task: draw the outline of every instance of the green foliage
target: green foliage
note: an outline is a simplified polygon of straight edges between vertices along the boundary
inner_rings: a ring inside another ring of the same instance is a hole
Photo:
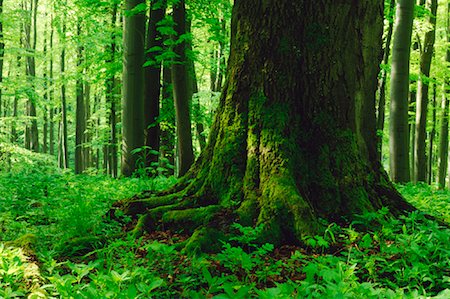
[[[162,232],[145,235],[139,240],[127,235],[118,236],[119,225],[103,216],[115,200],[129,197],[143,190],[165,188],[174,181],[160,177],[152,179],[135,178],[116,180],[103,176],[75,176],[68,172],[50,171],[46,155],[37,155],[24,151],[22,157],[34,165],[33,170],[11,164],[13,172],[0,172],[0,225],[2,232],[0,246],[0,297],[9,298],[219,298],[448,298],[450,287],[450,255],[449,228],[433,220],[427,219],[422,212],[415,212],[397,219],[390,217],[387,209],[360,215],[350,226],[342,227],[331,223],[322,235],[305,237],[303,241],[306,247],[289,246],[277,248],[270,244],[260,244],[256,241],[265,227],[245,227],[235,223],[219,254],[200,255],[188,257],[178,250],[185,239],[174,232]],[[398,186],[407,199],[428,213],[448,223],[448,191],[437,191],[426,185]],[[128,216],[118,215],[126,223],[133,221]],[[23,153],[12,149],[9,154],[13,157]]]

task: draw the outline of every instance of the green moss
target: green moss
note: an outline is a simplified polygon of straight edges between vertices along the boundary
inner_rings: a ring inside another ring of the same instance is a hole
[[[212,220],[215,215],[223,209],[223,207],[218,205],[212,205],[210,206],[197,208],[178,210],[171,210],[164,213],[162,217],[162,221],[165,227],[169,227],[176,226],[182,228],[186,232],[192,233],[195,229],[202,225],[206,225]]]
[[[197,229],[193,234],[188,240],[184,248],[183,252],[189,255],[196,255],[202,252],[207,252],[211,253],[220,251],[222,243],[219,241],[226,241],[227,239],[226,235],[222,231],[209,227],[202,227]]]
[[[259,208],[257,200],[254,196],[252,196],[243,201],[239,208],[236,211],[239,218],[239,223],[244,226],[250,226],[254,225],[259,213]]]

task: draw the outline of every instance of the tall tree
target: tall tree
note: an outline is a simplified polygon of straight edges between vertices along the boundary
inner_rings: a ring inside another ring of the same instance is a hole
[[[77,71],[78,73],[76,81],[76,130],[75,151],[75,173],[79,174],[83,172],[85,168],[84,154],[85,152],[83,146],[85,138],[86,126],[86,111],[85,107],[83,73],[84,67],[83,63],[84,55],[84,48],[81,42],[79,40],[78,44],[77,55]],[[80,37],[82,32],[82,21],[80,16],[77,21],[77,36]]]
[[[364,0],[347,2],[298,0],[236,0],[233,13],[231,51],[226,82],[207,146],[193,166],[172,190],[173,194],[150,198],[143,197],[120,203],[129,214],[145,214],[136,229],[153,229],[161,223],[166,227],[177,227],[194,234],[186,246],[192,248],[199,246],[210,247],[216,234],[214,223],[238,221],[244,225],[264,225],[258,240],[278,243],[300,241],[304,235],[317,232],[321,226],[319,218],[342,222],[352,220],[356,214],[388,206],[393,214],[411,208],[395,190],[382,169],[376,150],[375,94],[379,69],[380,43],[383,26],[382,1]]]
[[[158,30],[157,25],[164,19],[167,4],[165,0],[152,0],[149,19],[147,29],[147,40],[146,45],[147,53],[146,57],[145,78],[144,110],[145,144],[151,151],[146,154],[146,167],[150,167],[154,163],[158,162],[160,142],[160,127],[158,122],[158,118],[160,113],[161,77],[161,60],[157,57],[161,54],[163,47],[163,36]]]
[[[122,137],[122,160],[121,171],[123,176],[131,176],[136,169],[138,160],[138,155],[135,150],[141,148],[144,144],[144,115],[143,110],[144,80],[144,72],[143,68],[144,60],[145,32],[145,0],[125,0],[124,42],[123,86],[122,123],[123,130]]]
[[[428,1],[430,12],[429,21],[431,28],[428,32],[426,32],[422,51],[420,59],[420,73],[418,82],[417,95],[415,139],[415,151],[414,155],[415,159],[415,181],[419,181],[426,182],[427,165],[426,148],[426,130],[429,96],[428,97],[429,85],[429,80],[431,65],[434,49],[436,26],[436,18],[438,2],[437,0],[430,0]]]
[[[43,133],[42,152],[47,154],[48,150],[48,131],[49,127],[48,118],[48,109],[49,105],[48,101],[49,97],[48,80],[48,72],[47,65],[48,64],[44,63],[43,80],[43,85],[44,89],[43,98],[44,101],[43,106]],[[47,21],[45,24],[44,34],[43,51],[44,60],[45,59],[47,59]],[[45,17],[47,17],[47,14],[45,14]]]
[[[53,103],[53,97],[54,93],[53,86],[53,44],[54,31],[53,22],[53,14],[50,19],[50,29],[49,52],[50,57],[49,60],[49,90],[48,94],[49,98],[49,151],[50,155],[55,155],[55,130],[54,128],[55,124],[54,119],[54,115],[55,109]]]
[[[117,153],[117,131],[116,127],[117,123],[117,99],[116,92],[117,94],[116,74],[114,66],[116,55],[116,32],[115,32],[117,20],[118,3],[113,3],[111,14],[111,22],[110,26],[111,32],[111,39],[110,43],[107,47],[107,58],[106,62],[111,68],[106,79],[106,101],[109,107],[109,148],[107,151],[108,158],[107,160],[109,173],[113,177],[117,177],[118,160]]]
[[[432,184],[433,174],[433,164],[434,158],[433,153],[434,143],[436,132],[437,113],[436,104],[436,83],[433,83],[433,98],[431,107],[432,109],[432,127],[429,136],[429,152],[427,168],[427,173],[428,177],[427,180],[428,184]]]
[[[393,33],[394,22],[395,12],[395,0],[390,0],[388,15],[388,26],[385,41],[385,45],[383,53],[383,59],[382,61],[383,67],[381,71],[381,75],[378,82],[378,96],[379,94],[377,112],[378,147],[380,158],[381,160],[382,150],[382,134],[379,134],[384,131],[386,102],[386,84],[388,72],[387,69],[389,63],[391,48],[391,44]]]
[[[67,109],[66,86],[65,80],[66,76],[65,74],[66,70],[65,68],[66,60],[66,48],[65,44],[66,24],[64,19],[62,24],[61,37],[62,48],[60,57],[61,87],[61,117],[59,133],[59,150],[58,154],[59,160],[59,166],[62,168],[69,168],[68,151],[68,140],[67,117]]]
[[[174,48],[174,52],[178,56],[172,67],[172,77],[174,101],[175,105],[176,119],[177,153],[178,151],[178,175],[183,176],[187,172],[194,161],[194,157],[192,141],[191,123],[191,119],[189,106],[191,101],[192,95],[191,80],[189,77],[189,70],[188,59],[186,55],[187,45],[186,37],[187,31],[186,15],[185,0],[180,0],[173,8],[173,19],[175,23],[175,30],[179,39]]]
[[[2,109],[3,101],[2,103],[3,85],[2,87],[3,81],[3,74],[4,56],[5,46],[3,28],[3,17],[4,19],[3,10],[3,0],[0,0],[0,118],[2,114]],[[0,125],[0,130],[2,129]]]
[[[396,182],[407,182],[410,180],[409,159],[408,105],[409,87],[409,73],[410,51],[412,29],[414,14],[414,0],[397,0],[396,18],[394,28],[394,37],[392,53],[391,75],[390,110],[390,175],[392,180]]]
[[[408,118],[409,126],[408,130],[410,135],[409,138],[410,149],[409,153],[410,169],[410,180],[414,182],[415,174],[414,154],[415,152],[415,125],[416,103],[416,85],[417,87],[416,81],[411,81],[410,87],[411,89],[409,95],[409,113],[410,117]]]
[[[170,65],[166,62],[163,67],[163,84],[162,88],[161,119],[162,127],[161,125],[160,161],[162,167],[167,169],[169,175],[174,175],[175,157],[175,147],[174,149],[175,141],[175,109],[173,99],[171,69]]]
[[[439,188],[441,189],[445,188],[446,182],[448,162],[449,136],[449,116],[450,94],[450,77],[449,73],[450,69],[449,64],[450,66],[450,1],[447,6],[447,18],[446,35],[447,45],[446,50],[447,74],[444,79],[444,92],[442,97],[442,101],[440,121],[441,121],[439,137],[440,137],[439,146],[439,162],[438,171],[439,169],[438,182]]]
[[[29,16],[24,23],[25,25],[25,45],[28,52],[26,73],[32,88],[28,92],[27,114],[31,120],[31,125],[26,125],[25,147],[34,151],[39,152],[39,140],[38,136],[37,113],[36,109],[37,103],[37,93],[35,89],[36,71],[36,64],[35,60],[37,41],[37,22],[38,0],[30,0],[29,11]]]

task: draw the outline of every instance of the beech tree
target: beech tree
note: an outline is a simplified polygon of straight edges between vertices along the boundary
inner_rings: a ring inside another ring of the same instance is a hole
[[[151,3],[150,15],[147,30],[147,41],[146,45],[147,51],[147,59],[145,71],[145,78],[146,82],[144,92],[144,105],[145,145],[151,150],[146,156],[146,166],[149,167],[154,163],[158,162],[158,155],[160,144],[160,131],[158,122],[161,90],[161,61],[159,61],[157,56],[161,54],[163,45],[163,39],[162,35],[158,30],[157,26],[164,18],[167,4],[165,0],[153,0]]]
[[[383,50],[383,61],[382,59],[383,68],[381,71],[381,75],[378,81],[378,91],[377,122],[377,129],[379,133],[377,133],[378,139],[378,147],[380,158],[382,157],[382,134],[384,127],[385,122],[386,88],[387,78],[388,72],[387,68],[389,63],[394,24],[395,8],[396,0],[390,0],[389,6],[388,21],[388,26],[385,39],[385,46]]]
[[[86,126],[86,105],[84,97],[83,67],[84,49],[80,42],[77,51],[77,62],[78,76],[76,82],[76,129],[75,152],[75,173],[79,174],[83,172],[85,168],[85,152],[83,147],[84,145]],[[80,36],[82,28],[82,22],[80,17],[77,22],[77,35]]]
[[[440,132],[439,153],[438,184],[440,189],[444,188],[446,184],[448,161],[449,137],[449,114],[450,96],[449,92],[450,86],[450,75],[447,74],[444,80],[444,92],[442,96],[441,113],[441,118]],[[450,1],[447,5],[447,14],[446,39],[447,43],[446,50],[446,62],[450,65]],[[449,70],[448,64],[446,69]]]
[[[122,146],[122,162],[121,169],[122,175],[129,176],[137,169],[138,156],[134,151],[140,148],[144,145],[144,114],[143,110],[144,82],[144,72],[143,68],[144,60],[145,32],[145,11],[141,8],[146,5],[144,0],[127,0],[125,8],[124,39],[123,87],[122,120],[123,129]]]
[[[304,235],[315,233],[321,229],[320,218],[341,223],[351,220],[357,214],[387,206],[393,214],[412,209],[395,190],[381,166],[376,147],[375,94],[381,54],[381,38],[383,27],[383,1],[366,0],[346,1],[236,0],[233,11],[231,51],[225,84],[217,113],[206,148],[188,172],[170,191],[159,194],[144,193],[137,197],[117,203],[114,208],[120,208],[130,215],[142,214],[134,231],[153,230],[161,223],[166,228],[179,228],[193,234],[186,246],[190,248],[211,248],[211,243],[221,235],[218,224],[238,221],[244,225],[263,225],[259,241],[270,241],[276,244],[301,240]]]
[[[408,115],[409,79],[410,48],[411,42],[412,28],[414,16],[414,0],[398,0],[397,3],[393,48],[392,52],[390,106],[390,126],[389,131],[390,141],[390,175],[393,181],[398,182],[408,182],[410,179],[409,156],[409,138]]]
[[[191,125],[191,120],[189,107],[192,97],[192,89],[190,85],[191,81],[189,71],[188,59],[186,55],[187,45],[186,37],[187,31],[185,0],[180,0],[173,8],[173,19],[175,23],[175,30],[179,39],[174,48],[174,53],[178,56],[172,67],[172,72],[173,94],[175,106],[176,118],[176,132],[177,140],[178,162],[178,175],[183,176],[189,169],[195,159],[193,151]]]
[[[4,40],[3,27],[3,0],[0,0],[0,119],[3,115],[2,106],[3,105],[2,101],[3,87],[1,85],[3,81],[3,74],[4,56],[5,44],[3,38]],[[1,125],[0,127],[0,134],[3,129]]]
[[[429,87],[431,63],[434,50],[436,22],[436,18],[438,2],[437,0],[429,0],[428,2],[430,9],[430,14],[429,21],[431,28],[425,35],[424,43],[420,61],[420,74],[418,82],[417,95],[415,145],[415,150],[414,154],[415,160],[415,175],[414,180],[425,182],[426,180],[427,167],[426,148],[426,130],[429,96]]]

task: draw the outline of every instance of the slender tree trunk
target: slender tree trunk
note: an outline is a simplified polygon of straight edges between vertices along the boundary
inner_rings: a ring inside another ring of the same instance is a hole
[[[445,188],[448,165],[449,134],[449,116],[450,94],[450,75],[447,74],[445,77],[444,88],[444,93],[442,97],[441,122],[439,138],[440,138],[439,149],[439,170],[438,183],[440,190]],[[446,60],[450,65],[450,1],[447,6],[447,20],[446,35],[447,43],[446,56]],[[448,73],[450,69],[448,66],[447,71]]]
[[[172,89],[171,70],[170,66],[166,63],[163,68],[163,75],[162,98],[162,114],[165,118],[161,120],[164,124],[161,128],[161,142],[160,146],[161,156],[160,160],[162,168],[166,168],[169,175],[174,175],[175,157],[175,151],[174,147],[175,143],[175,112]]]
[[[197,136],[199,143],[201,151],[206,147],[206,139],[204,131],[204,125],[202,121],[202,115],[200,101],[200,97],[196,97],[196,99],[194,105],[194,113],[196,113],[195,122]],[[198,86],[195,73],[194,74],[194,94],[199,92],[198,91]]]
[[[409,154],[408,110],[409,80],[409,72],[410,50],[413,20],[414,16],[414,0],[398,0],[396,17],[394,29],[394,38],[392,59],[391,82],[390,123],[390,175],[393,181],[398,182],[406,182],[410,181]]]
[[[411,91],[409,97],[409,114],[413,116],[413,119],[409,119],[409,139],[410,149],[409,153],[410,169],[410,179],[411,181],[415,181],[415,144],[414,139],[415,141],[415,122],[416,108],[415,110],[416,104],[416,93],[415,89]],[[411,84],[415,84],[415,82],[411,82]]]
[[[217,91],[216,87],[217,73],[217,66],[218,64],[217,59],[217,55],[218,51],[214,48],[211,52],[210,65],[210,90],[211,92],[215,92]]]
[[[116,114],[117,110],[117,98],[116,94],[117,92],[115,72],[111,71],[106,80],[106,101],[109,108],[109,137],[108,164],[109,174],[113,177],[117,177],[118,164],[117,147],[117,129],[116,131],[117,118]],[[118,6],[118,4],[114,4],[112,9],[111,20],[111,42],[107,49],[107,59],[106,63],[112,67],[114,65],[116,56],[116,36],[115,32]]]
[[[428,108],[428,101],[429,79],[432,59],[434,50],[436,22],[436,17],[438,2],[437,0],[430,0],[430,9],[431,13],[429,21],[432,29],[426,33],[420,60],[420,73],[418,82],[417,95],[416,121],[415,146],[415,182],[421,181],[422,182],[426,182],[427,165],[426,148],[426,128]]]
[[[432,111],[432,128],[430,133],[429,142],[429,149],[428,170],[428,178],[427,180],[428,184],[432,184],[433,174],[433,160],[434,158],[433,153],[434,141],[436,133],[436,85],[437,84],[433,83],[433,90]]]
[[[25,141],[25,147],[34,151],[35,152],[39,152],[39,144],[37,120],[36,103],[37,99],[35,87],[36,73],[36,66],[35,59],[37,40],[37,14],[38,0],[30,0],[29,17],[25,23],[25,45],[28,52],[26,73],[31,86],[31,91],[28,92],[27,114],[30,119],[30,123],[27,123]],[[32,29],[34,33],[30,33]]]
[[[85,168],[93,167],[92,162],[92,129],[91,114],[90,93],[91,87],[89,83],[90,82],[85,82],[84,89],[85,108],[86,130],[86,134],[84,134],[84,148]],[[87,73],[87,69],[85,69],[86,74]]]
[[[200,101],[199,97],[193,97],[199,92],[198,85],[195,63],[193,59],[187,57],[187,63],[189,67],[188,69],[189,77],[188,75],[189,82],[188,86],[189,88],[189,92],[193,107],[192,106],[192,111],[195,124],[195,127],[200,148],[202,151],[206,145],[206,138],[204,134],[204,126],[202,120]],[[187,20],[186,25],[186,29],[188,33],[191,33],[191,20]],[[193,51],[192,46],[192,42],[188,42],[186,46],[187,46],[187,51],[191,52]],[[221,87],[221,80],[220,85]]]
[[[178,58],[174,63],[172,67],[172,75],[173,89],[176,117],[177,146],[178,156],[178,175],[183,176],[187,172],[194,161],[194,157],[192,141],[191,122],[190,110],[189,106],[191,101],[191,96],[189,83],[192,82],[189,78],[189,69],[187,55],[186,57],[187,42],[183,41],[176,44],[174,51]],[[186,33],[186,18],[185,1],[181,0],[173,7],[173,17],[175,24],[176,22],[175,29],[178,38]]]
[[[100,139],[100,134],[99,129],[101,124],[99,115],[97,114],[94,121],[95,133],[96,143],[98,144],[99,143]],[[95,166],[97,170],[100,170],[100,146],[98,145],[96,147],[94,162]],[[100,97],[96,94],[94,97],[94,105],[93,109],[94,111],[98,111],[100,107]]]
[[[53,16],[52,14],[50,24],[50,33],[49,50],[50,60],[49,65],[50,63],[49,70],[49,108],[50,112],[49,121],[49,151],[50,155],[55,155],[55,132],[54,128],[55,124],[54,115],[55,110],[53,101],[54,97],[53,86],[53,38],[54,34],[53,23]]]
[[[67,139],[68,135],[67,124],[67,105],[66,94],[65,71],[65,65],[66,55],[65,40],[66,26],[65,21],[63,21],[62,28],[62,34],[61,32],[62,40],[62,46],[60,66],[62,83],[61,86],[61,113],[60,136],[60,151],[59,155],[60,159],[60,164],[59,162],[61,168],[69,168],[68,151],[68,144]]]
[[[17,122],[18,114],[18,105],[19,95],[17,90],[16,89],[13,101],[13,110],[11,126],[11,141],[14,145],[18,142],[17,125],[16,120]],[[17,65],[16,76],[16,80],[19,81],[19,77],[20,77],[19,71],[21,68],[21,55],[17,56],[17,62],[16,67]]]
[[[76,126],[75,149],[75,173],[80,174],[84,171],[85,167],[84,151],[83,144],[85,139],[86,123],[86,114],[84,94],[83,73],[84,65],[83,67],[84,59],[84,47],[80,44],[77,50],[77,70],[78,74],[76,81]],[[78,19],[77,26],[77,36],[80,37],[82,32],[82,28],[81,19]]]
[[[48,93],[49,95],[48,84],[47,65],[48,64],[44,63],[43,82],[44,91],[43,96],[44,101],[43,106],[43,142],[42,146],[43,145],[42,149],[43,153],[48,153],[48,130],[49,126],[48,121],[48,110],[49,104],[48,102],[49,98]],[[47,55],[47,23],[45,23],[43,53],[45,61],[46,63]]]
[[[161,61],[156,57],[162,53],[163,42],[163,38],[161,34],[157,29],[157,24],[165,18],[166,4],[166,0],[151,0],[150,16],[147,31],[147,43],[146,47],[147,51],[146,60],[145,76],[146,84],[145,83],[144,107],[145,145],[147,148],[145,167],[155,166],[158,162],[160,146],[160,128],[158,119],[160,112],[161,76]]]
[[[2,84],[3,82],[3,75],[4,55],[5,47],[3,29],[3,16],[4,18],[3,9],[3,0],[0,0],[0,117],[2,116],[3,110],[2,112],[3,106],[3,98],[2,100],[3,88]],[[3,130],[2,125],[0,125],[0,132]]]
[[[392,37],[393,33],[395,12],[395,0],[391,0],[390,3],[388,21],[389,21],[386,36],[385,43],[385,47],[383,53],[383,59],[382,63],[384,67],[382,69],[380,78],[378,82],[378,95],[379,95],[377,111],[377,130],[378,148],[380,160],[382,156],[382,146],[384,126],[385,121],[386,97],[386,89],[387,75],[388,73],[386,69],[389,63],[390,54]]]
[[[220,22],[221,26],[221,38],[219,39],[218,58],[218,65],[217,70],[218,68],[217,80],[215,86],[217,92],[220,92],[222,88],[223,83],[223,79],[226,71],[226,64],[225,49],[226,45],[225,44],[226,26],[226,22],[224,18],[221,18]]]
[[[144,72],[143,68],[144,60],[145,32],[145,15],[141,13],[130,15],[125,14],[124,33],[124,54],[123,77],[123,86],[122,125],[123,129],[122,140],[122,158],[121,173],[125,176],[131,176],[137,168],[139,154],[135,153],[134,151],[141,148],[144,144],[144,115],[143,111],[144,79]],[[126,10],[130,11],[138,5],[146,3],[144,0],[126,0]]]

